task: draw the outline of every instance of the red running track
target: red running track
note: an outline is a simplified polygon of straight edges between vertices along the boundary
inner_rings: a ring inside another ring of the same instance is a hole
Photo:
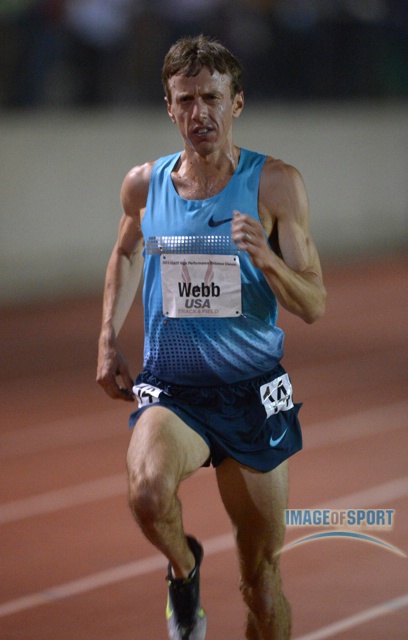
[[[1,559],[0,640],[165,640],[165,562],[145,540],[134,525],[127,507],[124,462],[129,436],[127,420],[129,406],[109,400],[94,383],[97,334],[99,329],[100,299],[80,299],[2,310],[0,314],[1,346],[0,451],[1,465],[0,546]],[[311,327],[281,311],[280,322],[287,331],[285,365],[291,375],[297,401],[303,401],[304,450],[290,460],[290,509],[394,509],[392,529],[363,531],[386,545],[348,537],[328,537],[287,548],[282,555],[284,588],[292,604],[295,640],[345,639],[356,640],[406,640],[408,632],[408,555],[407,388],[408,302],[406,254],[324,269],[330,297],[326,317]],[[244,640],[244,613],[238,589],[238,573],[229,523],[218,496],[213,471],[205,468],[182,486],[186,530],[202,539],[206,553],[202,574],[202,598],[209,617],[207,640]],[[123,346],[136,373],[142,360],[140,301],[122,335]],[[333,529],[288,527],[286,543]]]

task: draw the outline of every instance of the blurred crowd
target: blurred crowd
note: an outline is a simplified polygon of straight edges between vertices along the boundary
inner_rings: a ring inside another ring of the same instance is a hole
[[[299,100],[333,99],[404,98],[408,97],[408,0],[0,0],[0,107],[9,109],[54,106],[81,106],[150,104],[162,98],[160,74],[163,57],[170,45],[180,36],[204,33],[221,41],[235,53],[245,67],[244,82],[246,94],[256,99]]]

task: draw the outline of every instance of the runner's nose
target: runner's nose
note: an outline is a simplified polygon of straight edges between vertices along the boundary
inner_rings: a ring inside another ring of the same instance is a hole
[[[207,119],[208,115],[207,110],[204,104],[200,101],[196,101],[194,105],[193,112],[193,119],[201,123],[205,123]]]

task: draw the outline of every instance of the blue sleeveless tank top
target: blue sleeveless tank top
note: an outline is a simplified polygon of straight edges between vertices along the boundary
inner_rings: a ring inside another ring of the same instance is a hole
[[[154,164],[151,176],[146,209],[142,223],[142,230],[145,241],[144,256],[144,280],[143,291],[145,339],[144,348],[144,369],[163,381],[174,384],[194,386],[209,386],[234,383],[259,376],[272,370],[282,358],[284,333],[276,326],[277,314],[277,301],[261,271],[253,266],[247,253],[239,250],[232,241],[230,228],[234,209],[258,219],[258,194],[260,177],[266,156],[242,148],[236,171],[224,189],[213,197],[203,200],[188,200],[179,196],[172,182],[171,173],[180,157],[179,153],[160,158]],[[160,255],[164,254],[207,254],[239,256],[241,276],[241,293],[242,313],[237,317],[166,317],[163,312]]]

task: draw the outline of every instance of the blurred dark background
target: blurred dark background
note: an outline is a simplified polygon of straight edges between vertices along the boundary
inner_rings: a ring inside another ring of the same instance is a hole
[[[279,101],[375,99],[380,100],[406,99],[408,95],[408,0],[0,0],[0,107],[7,109],[36,109],[48,107],[77,107],[147,105],[162,98],[160,71],[164,54],[172,42],[180,36],[204,33],[220,40],[236,54],[244,65],[246,94],[253,99],[275,99]]]
[[[406,252],[408,235],[408,194],[405,183],[408,151],[408,0],[0,0],[0,305],[102,292],[106,264],[114,241],[121,212],[119,198],[120,186],[130,167],[180,149],[180,137],[166,115],[160,76],[163,58],[170,45],[181,36],[203,33],[222,41],[243,63],[246,110],[235,127],[236,144],[278,157],[297,167],[305,178],[310,201],[312,234],[325,261],[346,260],[387,253]]]

